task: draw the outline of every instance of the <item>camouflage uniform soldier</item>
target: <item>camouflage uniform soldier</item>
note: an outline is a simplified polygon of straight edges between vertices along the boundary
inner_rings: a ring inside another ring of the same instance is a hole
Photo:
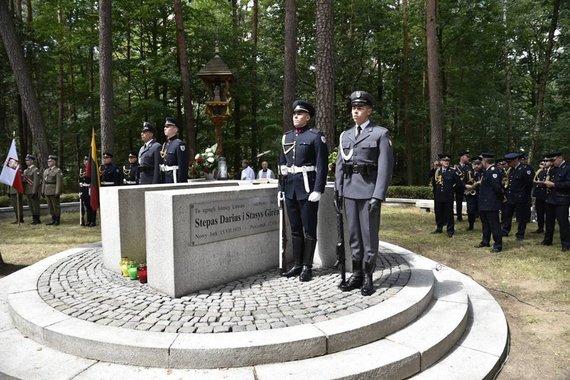
[[[49,209],[52,219],[50,223],[45,223],[48,225],[59,225],[61,212],[60,205],[60,196],[63,190],[63,174],[60,168],[57,167],[58,156],[50,155],[47,162],[48,168],[44,170],[43,176],[42,195],[46,197]]]
[[[40,189],[41,191],[42,178],[40,170],[35,164],[35,157],[29,153],[25,159],[27,169],[23,172],[24,194],[26,195],[28,203],[32,213],[33,220],[31,224],[34,225],[41,224],[40,217]]]

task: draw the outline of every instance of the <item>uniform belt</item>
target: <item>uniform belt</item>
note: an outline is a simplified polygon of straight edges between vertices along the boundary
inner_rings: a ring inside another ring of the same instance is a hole
[[[90,184],[82,183],[80,183],[80,187],[84,187],[89,188],[90,186]]]
[[[124,183],[128,185],[133,185],[138,183],[135,181],[131,181],[125,180]]]
[[[314,166],[297,166],[293,165],[293,166],[287,168],[288,175],[289,174],[294,174],[306,172],[311,172],[316,171],[316,167]]]
[[[113,182],[102,181],[101,184],[101,185],[105,186],[114,185],[116,184]]]
[[[376,168],[376,165],[370,164],[343,164],[343,169],[346,174],[367,174],[371,172],[372,170]]]
[[[178,165],[172,166],[170,166],[162,164],[160,166],[160,170],[164,172],[178,170],[179,168],[179,166]]]

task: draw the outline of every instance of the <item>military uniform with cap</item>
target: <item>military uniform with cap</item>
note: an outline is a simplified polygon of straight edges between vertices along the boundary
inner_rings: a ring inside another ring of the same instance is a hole
[[[63,172],[57,166],[58,157],[51,154],[48,158],[48,168],[44,170],[43,174],[42,193],[46,198],[52,219],[47,225],[59,225],[61,213],[60,204],[60,196],[63,191]]]
[[[549,158],[553,165],[549,173],[549,178],[544,182],[548,189],[548,193],[546,201],[546,226],[544,239],[542,244],[547,245],[551,245],[553,240],[555,222],[558,221],[562,251],[566,252],[570,251],[569,211],[570,201],[570,166],[565,160],[564,156],[561,152],[549,153]]]
[[[31,224],[35,225],[41,223],[40,218],[40,199],[42,176],[39,168],[35,164],[36,157],[29,153],[25,158],[27,166],[23,173],[24,194],[25,194],[32,213],[33,220]]]
[[[506,205],[505,203],[502,225],[503,236],[507,236],[511,229],[513,215],[515,215],[518,222],[518,227],[516,235],[516,240],[523,241],[527,224],[530,220],[530,215],[531,195],[533,184],[534,173],[531,167],[520,162],[522,153],[507,153],[504,157],[510,167],[505,187],[505,193]]]
[[[378,235],[380,224],[381,202],[385,200],[388,187],[392,177],[394,159],[390,134],[387,129],[378,125],[369,119],[372,113],[373,97],[365,91],[355,91],[350,95],[351,105],[351,114],[355,124],[350,128],[341,133],[339,141],[339,152],[336,164],[335,185],[337,204],[344,205],[349,233],[349,240],[352,258],[352,274],[346,284],[340,284],[340,290],[345,291],[361,288],[361,295],[370,296],[374,291],[373,278],[378,252]]]
[[[94,227],[96,226],[96,211],[91,207],[90,186],[91,182],[91,178],[87,174],[87,166],[89,158],[88,156],[84,156],[84,163],[79,173],[79,181],[81,202],[82,212],[83,213],[81,222],[81,226]]]
[[[318,129],[309,127],[308,123],[315,114],[314,108],[309,102],[298,100],[293,103],[293,123],[295,128],[285,133],[282,137],[282,150],[279,161],[281,175],[285,177],[280,183],[280,190],[285,198],[286,207],[291,227],[292,247],[294,262],[294,267],[282,275],[286,277],[299,276],[299,281],[308,281],[312,279],[312,264],[317,241],[317,216],[320,197],[325,189],[328,166],[328,150],[324,134]]]
[[[166,117],[165,124],[165,134],[167,137],[167,141],[163,144],[161,152],[162,162],[160,169],[163,173],[164,179],[164,183],[183,183],[187,182],[188,174],[188,151],[184,142],[177,137],[178,129],[176,122],[172,117]],[[166,130],[170,128],[176,128],[175,133]]]
[[[549,174],[550,164],[550,159],[546,157],[541,161],[539,169],[535,172],[534,181],[533,197],[535,198],[535,204],[536,218],[538,227],[535,233],[544,233],[546,207],[547,189],[543,182],[547,179]]]
[[[470,154],[468,150],[466,150],[459,153],[460,161],[454,168],[462,181],[464,185],[467,180],[468,171],[472,170],[469,162]],[[462,222],[463,218],[463,207],[462,209],[464,198],[465,200],[463,187],[458,187],[455,189],[456,193],[456,200],[455,198],[457,220]]]
[[[138,153],[139,173],[139,184],[156,184],[161,182],[161,175],[160,166],[162,159],[160,154],[161,150],[161,145],[153,138],[156,131],[155,127],[150,122],[144,122],[142,131],[141,132],[141,137],[144,143],[144,144],[140,149]]]
[[[123,184],[128,185],[137,185],[139,182],[139,165],[137,161],[137,154],[134,152],[130,152],[128,158],[129,162],[123,166],[122,170],[123,174]]]
[[[479,215],[478,208],[478,192],[477,188],[472,188],[465,191],[465,196],[467,207],[468,230],[473,230],[475,221]],[[482,175],[481,166],[481,162],[479,158],[472,161],[471,169],[468,170],[464,179],[465,186],[472,186],[481,180]]]
[[[480,217],[482,225],[482,240],[475,248],[489,247],[491,236],[493,236],[494,244],[493,248],[490,252],[497,253],[502,251],[502,234],[499,216],[503,201],[502,181],[503,177],[503,172],[494,165],[494,155],[490,153],[481,153],[483,168],[481,182],[476,186],[479,191],[479,202],[478,204]]]
[[[113,186],[120,186],[122,183],[122,176],[121,172],[118,167],[114,164],[112,162],[113,155],[109,152],[103,152],[103,163],[100,167],[100,184],[102,187]]]
[[[433,233],[442,233],[444,224],[446,227],[448,237],[452,237],[455,232],[455,224],[453,214],[453,209],[454,195],[459,191],[463,194],[464,188],[462,180],[455,168],[449,168],[450,155],[445,154],[438,154],[441,163],[441,167],[437,169],[433,179],[433,184],[435,196],[434,204],[436,223],[436,229]]]

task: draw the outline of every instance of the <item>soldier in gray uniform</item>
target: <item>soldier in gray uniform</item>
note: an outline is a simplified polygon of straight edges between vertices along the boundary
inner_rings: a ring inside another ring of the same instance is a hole
[[[160,169],[164,175],[164,183],[186,183],[188,176],[188,151],[184,142],[178,138],[178,127],[174,118],[170,117],[166,117],[164,131],[167,141],[162,145],[161,155],[163,160]]]
[[[33,220],[31,224],[34,225],[41,224],[40,217],[40,195],[42,179],[41,173],[39,169],[35,164],[35,156],[28,154],[25,158],[27,168],[23,173],[24,192],[31,210]]]
[[[155,127],[150,122],[144,122],[142,131],[141,132],[141,138],[144,144],[140,149],[138,154],[139,170],[139,184],[155,184],[160,183],[160,173],[161,154],[160,156],[161,146],[154,138],[156,131]]]
[[[58,156],[50,155],[47,162],[48,168],[44,170],[43,176],[42,195],[46,197],[49,209],[52,219],[47,225],[59,225],[61,212],[60,205],[60,196],[63,190],[63,174],[60,168],[57,167]]]
[[[354,289],[361,288],[361,293],[366,296],[371,295],[374,291],[372,275],[375,269],[378,250],[381,201],[385,200],[387,189],[392,176],[394,158],[389,131],[385,128],[377,125],[369,119],[373,109],[373,97],[365,91],[356,91],[351,94],[352,114],[355,125],[341,134],[340,138],[338,158],[336,164],[335,196],[339,205],[344,204],[349,232],[352,257],[353,272],[348,281],[340,285],[341,291],[349,291]]]

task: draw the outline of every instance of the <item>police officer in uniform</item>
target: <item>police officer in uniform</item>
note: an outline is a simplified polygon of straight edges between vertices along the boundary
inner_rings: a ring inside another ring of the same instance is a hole
[[[454,226],[455,226],[453,214],[453,210],[454,194],[457,194],[460,190],[462,194],[464,190],[463,182],[456,169],[449,166],[450,158],[448,154],[438,154],[440,160],[441,166],[436,172],[433,178],[433,185],[435,192],[434,206],[436,219],[436,230],[432,233],[442,233],[443,225],[447,226],[447,233],[448,237],[453,237],[455,232]]]
[[[41,224],[40,217],[40,197],[42,178],[40,170],[35,164],[36,157],[30,154],[29,154],[25,156],[25,160],[27,167],[23,174],[24,194],[25,194],[32,213],[33,220],[31,224],[34,225]]]
[[[114,164],[112,162],[113,155],[109,152],[103,152],[103,165],[100,166],[100,184],[102,187],[111,186],[120,186],[122,183],[122,178],[121,173],[118,167]]]
[[[341,133],[339,144],[339,152],[336,164],[335,181],[337,204],[342,206],[343,200],[349,232],[352,261],[352,274],[346,283],[341,283],[339,288],[343,291],[350,291],[361,287],[361,295],[368,296],[374,293],[373,278],[378,251],[381,202],[385,200],[386,194],[392,175],[394,161],[390,133],[386,128],[379,126],[369,119],[373,111],[373,98],[369,93],[362,91],[356,91],[351,94],[351,114],[355,125]]]
[[[124,165],[122,169],[123,173],[123,184],[128,185],[135,185],[139,183],[139,165],[137,161],[137,154],[134,152],[130,152],[128,158],[128,164]]]
[[[473,230],[475,221],[479,215],[478,210],[478,192],[476,188],[473,188],[473,185],[480,181],[481,177],[481,162],[479,157],[472,162],[472,168],[467,172],[465,180],[465,197],[467,205],[467,217],[469,225],[467,230]]]
[[[505,188],[505,192],[506,202],[504,210],[502,229],[503,236],[508,236],[511,229],[513,213],[518,221],[518,227],[515,240],[520,241],[524,240],[526,225],[530,220],[530,208],[534,174],[531,167],[520,162],[521,153],[507,153],[504,158],[511,169],[508,172],[508,179]]]
[[[90,200],[91,200],[90,194],[90,190],[91,178],[87,176],[87,165],[89,160],[89,156],[84,156],[84,163],[80,171],[79,176],[79,180],[81,203],[83,218],[81,221],[81,226],[94,227],[96,226],[96,211],[91,206]]]
[[[186,183],[188,176],[188,152],[185,143],[178,138],[178,127],[174,118],[170,117],[166,117],[164,131],[167,141],[162,145],[161,155],[163,160],[160,169],[163,173],[164,177],[164,183]]]
[[[470,158],[470,154],[468,150],[459,153],[460,158],[459,163],[455,165],[455,169],[460,178],[465,185],[467,176],[467,171],[471,170],[471,166],[469,162]],[[455,187],[456,197],[456,209],[457,221],[463,221],[462,207],[464,199],[464,187]]]
[[[46,225],[59,225],[61,213],[60,204],[60,196],[63,190],[63,174],[60,168],[57,167],[58,156],[53,155],[49,155],[47,163],[48,168],[43,171],[42,195],[46,197],[52,220]]]
[[[156,131],[155,127],[150,122],[144,122],[142,131],[141,132],[141,138],[144,144],[140,149],[138,154],[139,170],[139,184],[156,184],[161,182],[160,164],[162,160],[160,153],[161,151],[161,146],[154,138]]]
[[[481,153],[483,169],[481,182],[475,186],[479,191],[479,201],[478,205],[482,226],[482,240],[475,248],[489,247],[491,235],[493,236],[494,244],[491,253],[497,253],[502,251],[502,234],[499,216],[503,201],[502,180],[503,176],[503,172],[494,165],[494,155],[490,153]]]
[[[545,216],[545,212],[547,193],[547,189],[544,183],[548,176],[549,172],[550,164],[550,160],[546,157],[540,162],[539,169],[535,172],[534,181],[533,179],[534,186],[533,195],[535,199],[535,204],[536,216],[538,227],[534,233],[544,233]]]
[[[324,134],[318,129],[309,127],[309,121],[315,116],[315,109],[308,101],[298,100],[293,103],[293,129],[285,133],[282,138],[282,152],[280,156],[279,163],[281,174],[286,177],[280,184],[280,189],[284,196],[291,228],[292,246],[294,265],[289,271],[283,273],[283,277],[291,277],[299,275],[299,280],[304,282],[312,280],[312,264],[317,241],[317,218],[319,201],[325,188],[328,165],[328,150]]]
[[[570,165],[566,162],[562,152],[548,154],[553,166],[550,170],[549,178],[543,182],[548,189],[548,193],[546,201],[546,226],[545,236],[542,245],[552,245],[555,224],[555,220],[558,221],[562,251],[566,252],[570,251],[569,211],[570,201]]]

